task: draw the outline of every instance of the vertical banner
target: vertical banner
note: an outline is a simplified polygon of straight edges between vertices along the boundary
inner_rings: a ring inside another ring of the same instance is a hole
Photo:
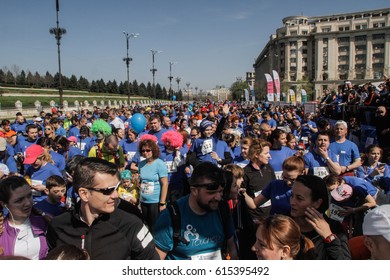
[[[278,74],[277,71],[273,70],[272,73],[276,91],[276,101],[280,101],[280,79]]]
[[[249,85],[250,90],[252,99],[252,102],[255,102],[255,95],[254,86],[253,85]]]
[[[301,89],[302,101],[302,103],[306,103],[307,101],[307,92],[303,89]]]
[[[249,91],[246,89],[244,89],[245,101],[248,102],[249,102]]]
[[[290,102],[294,102],[295,103],[296,102],[295,93],[293,89],[289,89]]]
[[[271,76],[272,75],[265,73],[267,74],[264,74],[266,78],[267,82],[267,93],[268,101],[273,102],[274,100],[274,89],[273,80]]]

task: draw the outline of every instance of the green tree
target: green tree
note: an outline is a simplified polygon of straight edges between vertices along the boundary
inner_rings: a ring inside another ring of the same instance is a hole
[[[139,92],[139,88],[138,84],[136,80],[134,80],[132,84],[133,86],[133,92],[132,90],[133,95],[139,96],[140,95]]]
[[[147,93],[147,89],[144,83],[141,83],[138,88],[139,92],[139,95],[142,96],[146,97],[148,96]]]
[[[4,80],[5,78],[5,74],[3,70],[1,68],[0,70],[0,84],[5,83]]]
[[[146,96],[149,97],[153,98],[154,97],[153,94],[154,94],[153,92],[153,88],[150,82],[148,82],[146,89]]]
[[[162,89],[159,83],[157,83],[155,89],[156,99],[161,99],[163,98],[163,94]]]
[[[230,90],[232,96],[232,100],[241,101],[245,98],[244,95],[244,89],[248,89],[249,91],[249,87],[245,81],[236,81],[231,85]]]
[[[52,75],[47,71],[46,72],[44,79],[45,86],[46,88],[50,88],[52,87],[54,83],[54,79]]]
[[[24,70],[23,69],[20,73],[20,74],[17,78],[17,84],[22,86],[26,85],[26,74]]]
[[[68,88],[71,89],[78,89],[78,81],[76,76],[74,75],[72,75],[69,80]]]
[[[15,80],[13,75],[11,71],[8,70],[6,75],[5,84],[9,84],[8,85],[13,83],[14,81]]]

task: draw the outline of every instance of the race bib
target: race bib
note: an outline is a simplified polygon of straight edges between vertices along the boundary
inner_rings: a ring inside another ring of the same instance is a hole
[[[314,175],[319,177],[322,178],[327,177],[325,176],[329,175],[329,171],[328,167],[314,167],[313,170]]]
[[[261,208],[267,207],[271,206],[271,200],[269,200],[260,206],[258,207]],[[261,190],[259,191],[254,193],[255,197],[256,197],[261,194],[262,191]]]
[[[345,210],[341,207],[332,203],[331,203],[329,207],[330,218],[337,221],[342,222],[343,222],[344,218],[344,217],[340,215],[340,211],[341,211]]]
[[[283,171],[276,171],[274,172],[277,180],[282,180],[282,175]]]
[[[171,161],[167,161],[165,162],[167,167],[168,173],[172,173],[177,172],[177,166],[175,162]]]
[[[212,152],[213,150],[213,144],[212,139],[208,139],[204,141],[202,147],[202,154],[205,155]]]
[[[140,188],[142,194],[144,194],[148,195],[153,194],[154,190],[154,182],[150,182],[142,181]]]
[[[137,152],[127,152],[127,160],[130,161],[131,161],[136,153]]]
[[[195,255],[191,256],[191,260],[222,260],[222,255],[220,250],[217,250],[217,251],[200,254]]]
[[[235,163],[242,168],[243,168],[248,165],[245,163]]]
[[[86,143],[81,142],[83,143],[78,142],[77,145],[78,148],[82,151],[86,150],[85,149]]]

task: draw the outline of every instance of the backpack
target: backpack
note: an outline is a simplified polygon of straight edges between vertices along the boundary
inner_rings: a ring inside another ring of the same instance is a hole
[[[173,234],[173,239],[174,243],[173,248],[175,248],[179,243],[183,243],[187,246],[191,243],[182,236],[181,227],[181,217],[179,207],[176,201],[175,201],[168,205],[168,208],[172,222]],[[222,200],[221,199],[218,209],[221,220],[222,225],[224,234],[224,239],[222,247],[223,258],[226,256],[227,242],[227,237],[229,232],[229,228],[230,210],[228,205],[226,201]]]

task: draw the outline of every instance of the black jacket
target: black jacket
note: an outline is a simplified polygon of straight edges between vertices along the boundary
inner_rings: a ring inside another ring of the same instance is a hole
[[[160,259],[155,249],[152,235],[139,218],[133,214],[129,213],[117,208],[112,214],[103,214],[93,222],[90,227],[80,219],[79,210],[80,204],[77,204],[75,208],[72,212],[67,212],[56,217],[52,221],[47,233],[47,239],[49,248],[51,249],[63,244],[72,244],[78,247],[82,248],[82,240],[84,237],[84,249],[86,249],[92,260],[123,260],[130,259],[143,260],[152,259],[156,260]]]

